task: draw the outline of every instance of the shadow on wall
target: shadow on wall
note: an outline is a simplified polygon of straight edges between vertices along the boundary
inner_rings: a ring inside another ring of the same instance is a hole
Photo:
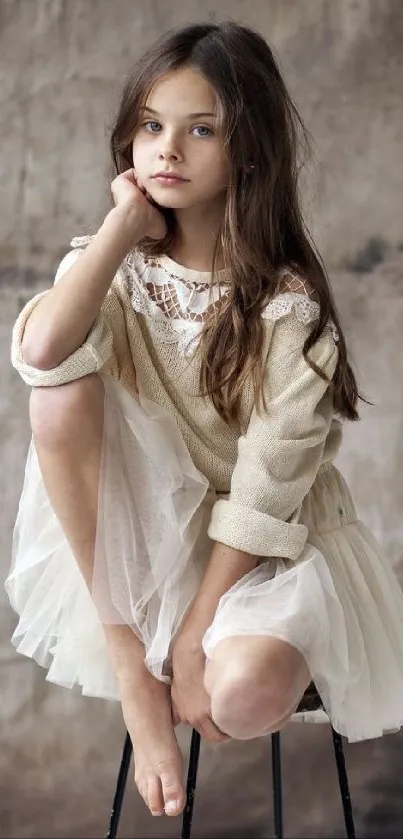
[[[343,262],[341,267],[354,273],[364,273],[372,271],[376,266],[385,261],[391,249],[386,239],[381,236],[374,236],[369,238],[365,245],[357,252],[355,256]]]

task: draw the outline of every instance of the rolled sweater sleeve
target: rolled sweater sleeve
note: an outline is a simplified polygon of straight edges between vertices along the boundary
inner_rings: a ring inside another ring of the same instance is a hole
[[[214,540],[259,557],[279,556],[297,560],[305,544],[308,535],[306,526],[298,523],[299,508],[314,482],[321,460],[333,413],[333,400],[327,383],[309,365],[303,357],[303,345],[312,327],[301,323],[293,312],[274,324],[266,366],[264,385],[266,408],[259,414],[254,408],[246,433],[239,438],[237,460],[232,476],[229,499],[219,499],[214,505],[208,531],[210,537]],[[310,357],[331,380],[337,364],[337,346],[331,329],[327,328],[309,353]]]
[[[74,381],[91,373],[95,373],[102,369],[112,354],[113,340],[112,333],[106,318],[101,311],[83,344],[55,368],[43,370],[31,366],[25,361],[22,351],[22,341],[26,324],[32,312],[48,291],[44,291],[36,296],[27,303],[21,312],[13,328],[11,350],[11,363],[21,376],[25,383],[32,387],[55,386]],[[55,276],[55,285],[80,256],[81,250],[77,249],[68,253],[61,262]]]

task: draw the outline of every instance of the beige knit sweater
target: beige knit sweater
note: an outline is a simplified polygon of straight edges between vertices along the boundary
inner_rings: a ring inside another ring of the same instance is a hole
[[[133,395],[137,390],[166,409],[175,418],[194,463],[207,478],[217,494],[208,532],[212,539],[258,556],[281,556],[297,559],[307,538],[307,528],[298,522],[299,507],[309,491],[322,464],[333,459],[338,451],[341,435],[340,424],[333,416],[332,399],[326,383],[308,365],[302,355],[302,348],[319,308],[299,278],[285,272],[282,292],[269,303],[263,315],[265,336],[262,350],[266,360],[265,392],[268,412],[260,416],[254,407],[251,385],[245,388],[242,412],[248,431],[241,436],[219,417],[211,401],[198,395],[200,361],[196,346],[205,311],[226,289],[226,274],[221,275],[219,285],[212,287],[210,275],[183,268],[167,257],[148,260],[134,251],[126,259],[117,273],[97,319],[84,344],[56,368],[44,371],[29,366],[22,357],[21,343],[26,321],[44,293],[38,295],[25,306],[13,328],[12,363],[29,386],[56,386],[102,370],[111,374]],[[330,324],[309,354],[331,379],[337,363],[337,335]],[[56,274],[56,282],[79,256],[88,239],[76,239]]]

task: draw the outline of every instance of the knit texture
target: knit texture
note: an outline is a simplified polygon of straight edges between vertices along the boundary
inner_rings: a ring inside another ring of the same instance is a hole
[[[297,559],[308,536],[307,527],[298,521],[301,504],[308,494],[322,465],[336,457],[340,442],[340,423],[334,418],[332,398],[327,384],[304,360],[302,349],[319,309],[301,284],[288,286],[286,292],[270,303],[263,315],[265,372],[264,386],[267,409],[261,416],[255,408],[251,383],[245,386],[241,410],[242,424],[248,429],[242,436],[219,417],[210,399],[200,396],[198,390],[200,363],[197,341],[209,301],[218,299],[206,273],[191,271],[163,258],[149,262],[136,252],[126,259],[115,277],[98,316],[84,344],[53,370],[34,369],[24,361],[21,346],[25,325],[30,314],[46,292],[38,295],[25,306],[14,327],[12,342],[12,363],[29,386],[56,386],[102,370],[115,377],[134,396],[138,391],[167,410],[177,423],[195,465],[207,478],[218,497],[213,509],[208,532],[211,539],[259,556],[280,556]],[[337,364],[337,335],[330,324],[310,352],[311,358],[331,380]],[[86,241],[72,240],[76,248],[63,259],[56,276],[56,282],[79,256]]]

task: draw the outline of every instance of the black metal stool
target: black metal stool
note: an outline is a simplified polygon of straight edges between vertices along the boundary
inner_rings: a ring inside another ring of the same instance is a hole
[[[183,814],[182,822],[181,839],[190,839],[195,795],[200,748],[200,735],[193,729],[191,739],[186,791],[186,804]],[[336,764],[345,824],[347,839],[355,839],[355,829],[342,741],[342,737],[331,726]],[[280,731],[271,735],[272,756],[274,835],[275,839],[283,839],[282,773],[281,775]],[[107,839],[116,839],[132,752],[132,745],[128,733],[125,740],[112,809]],[[305,693],[295,713],[310,712],[324,709],[315,687],[312,682]]]

